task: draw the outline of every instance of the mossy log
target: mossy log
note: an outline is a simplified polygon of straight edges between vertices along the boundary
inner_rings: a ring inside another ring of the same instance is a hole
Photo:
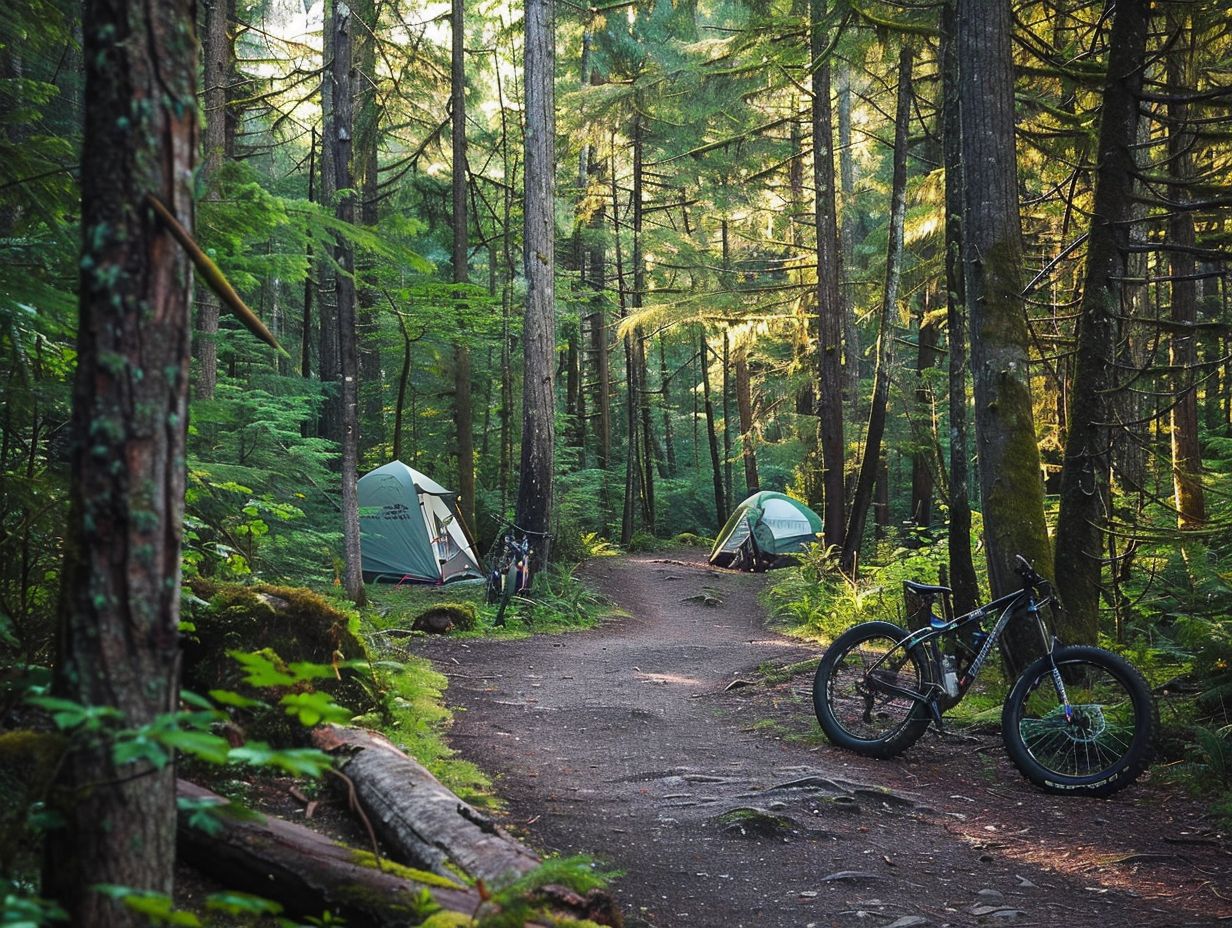
[[[530,872],[540,864],[539,857],[441,784],[430,772],[379,734],[367,730],[327,725],[313,730],[313,745],[337,757],[336,767],[353,782],[358,799],[380,836],[407,864],[446,875],[446,862],[451,862],[468,875],[497,887]]]
[[[190,825],[191,812],[180,811],[177,844],[181,859],[228,886],[279,901],[295,916],[318,916],[330,909],[353,925],[402,926],[421,923],[438,905],[443,910],[471,915],[481,907],[479,892],[436,876],[387,863],[379,870],[372,854],[336,842],[301,825],[228,807],[228,801],[204,788],[181,779],[177,783],[177,796],[197,801],[215,800],[224,807],[213,815],[220,827],[209,831]]]

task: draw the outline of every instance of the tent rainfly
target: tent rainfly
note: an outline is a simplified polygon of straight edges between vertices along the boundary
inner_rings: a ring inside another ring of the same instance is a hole
[[[358,482],[363,577],[365,581],[442,583],[461,578],[483,576],[473,542],[457,507],[456,494],[400,461],[393,461],[363,476]]]
[[[804,504],[781,493],[764,491],[751,495],[737,507],[719,534],[710,556],[710,563],[723,567],[763,570],[782,557],[801,551],[806,544],[816,541],[822,526],[820,518]]]

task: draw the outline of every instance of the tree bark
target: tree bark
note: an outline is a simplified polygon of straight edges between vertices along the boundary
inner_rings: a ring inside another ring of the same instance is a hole
[[[838,99],[839,180],[841,197],[841,221],[838,254],[841,273],[841,297],[844,340],[843,352],[845,405],[855,411],[859,404],[860,353],[859,330],[856,324],[853,259],[858,220],[855,198],[855,173],[851,126],[851,66],[845,62],[839,66],[837,95]]]
[[[338,758],[337,768],[354,784],[356,796],[379,834],[403,863],[448,877],[452,863],[469,876],[497,888],[534,870],[540,863],[539,857],[482,814],[441,785],[431,773],[378,733],[326,724],[312,731],[313,745]]]
[[[722,527],[728,519],[728,500],[725,492],[715,420],[715,413],[712,395],[710,373],[710,350],[704,328],[699,327],[699,353],[708,443],[710,454],[717,524]]]
[[[324,390],[318,433],[323,438],[341,444],[343,427],[342,422],[341,368],[337,303],[337,275],[327,256],[323,255],[317,270],[319,342],[319,377]],[[326,65],[321,84],[322,114],[321,182],[320,203],[333,204],[339,186],[336,171],[335,143],[338,135],[337,126],[336,88],[332,63],[335,56],[335,34],[330,25],[334,20],[334,6],[340,0],[324,0],[324,17],[323,54]]]
[[[178,702],[180,569],[190,358],[189,301],[193,279],[188,257],[146,202],[156,196],[186,230],[193,229],[193,169],[197,150],[196,43],[192,1],[172,0],[157,4],[92,0],[85,5],[82,24],[86,76],[81,178],[83,232],[76,372],[73,389],[68,516],[61,579],[57,657],[53,680],[53,694],[91,706],[113,706],[133,728],[173,710]],[[175,841],[174,773],[170,764],[157,769],[144,762],[117,764],[106,738],[75,743],[58,773],[50,800],[64,823],[47,834],[43,894],[60,902],[71,925],[137,928],[147,919],[96,890],[103,883],[168,894],[172,887]]]
[[[640,413],[642,464],[641,481],[644,520],[647,529],[652,535],[655,530],[655,471],[657,455],[651,410],[644,334],[638,325],[633,332],[633,359],[636,369],[636,391],[635,399]],[[640,114],[635,119],[633,129],[632,230],[633,289],[631,295],[632,312],[636,314],[644,305],[646,282],[646,272],[643,248],[643,215],[644,126]]]
[[[959,96],[959,66],[955,27],[958,0],[946,0],[942,10],[942,31],[943,133],[945,188],[945,269],[947,294],[949,443],[949,495],[950,515],[947,534],[950,579],[956,612],[963,615],[976,607],[980,594],[971,551],[971,520],[969,478],[967,374],[967,345],[962,227],[963,185]]]
[[[742,343],[735,350],[736,389],[747,494],[757,493],[760,488],[754,431],[755,427],[752,394],[746,344]]]
[[[1111,453],[1116,358],[1120,335],[1119,318],[1125,314],[1122,298],[1127,266],[1135,164],[1133,149],[1137,137],[1138,113],[1149,18],[1149,0],[1118,0],[1109,37],[1109,56],[1097,150],[1095,187],[1082,296],[1076,335],[1076,357],[1071,392],[1071,410],[1061,475],[1054,572],[1065,608],[1062,634],[1067,642],[1097,644],[1105,529],[1109,518]]]
[[[184,799],[216,801],[221,808],[212,815],[219,828],[214,834],[189,824],[190,812],[181,812],[177,844],[185,861],[228,886],[281,902],[292,916],[317,916],[329,909],[353,924],[401,927],[419,920],[420,896],[426,891],[436,904],[447,910],[471,915],[482,905],[478,891],[462,887],[450,888],[408,879],[404,871],[378,869],[371,852],[349,847],[299,824],[245,812],[231,813],[229,801],[199,786],[180,779],[177,792]]]
[[[340,476],[344,550],[344,586],[349,599],[362,606],[366,600],[362,572],[357,487],[359,447],[358,394],[358,356],[354,249],[349,241],[340,235],[336,238],[335,259],[341,271],[336,276],[336,318],[338,335],[342,422]],[[353,103],[353,74],[354,18],[344,0],[335,0],[329,27],[333,35],[332,75],[334,92],[333,132],[327,141],[331,150],[334,176],[339,191],[353,188],[352,143],[354,132]],[[352,192],[338,198],[335,213],[337,220],[351,224],[356,220],[355,196]]]
[[[1051,555],[1044,514],[1039,452],[1035,437],[1024,304],[1022,298],[1022,241],[1017,190],[1010,0],[961,0],[955,29],[960,63],[959,97],[964,175],[964,240],[965,292],[970,320],[976,432],[985,539],[993,596],[1004,595],[1020,585],[1015,570],[1015,555],[1029,559],[1042,574],[1050,571]],[[1043,644],[1028,623],[1014,623],[1007,632],[1007,661],[1014,672],[1039,652]]]
[[[824,542],[828,546],[843,546],[846,527],[844,466],[843,367],[844,313],[840,291],[841,269],[836,211],[830,68],[828,61],[815,69],[812,79],[813,174],[815,191],[814,217],[816,230],[818,342],[817,346],[818,388],[816,399],[822,464]],[[827,13],[825,0],[810,0],[810,53],[815,62],[825,54]]]
[[[927,292],[917,334],[917,348],[914,434],[915,446],[912,457],[911,521],[917,528],[926,529],[931,526],[934,488],[934,454],[936,430],[935,404],[932,390],[926,379],[927,372],[939,364],[941,353],[938,348],[938,327],[929,314],[930,307]]]
[[[554,452],[554,410],[555,298],[554,281],[555,259],[554,196],[555,140],[554,96],[554,0],[527,0],[525,11],[525,273],[528,287],[523,336],[524,358],[521,472],[516,513],[518,525],[530,532],[547,533],[551,524]]]
[[[356,79],[353,91],[358,104],[356,117],[354,162],[360,193],[359,222],[370,230],[377,226],[380,218],[378,181],[379,165],[379,115],[376,65],[377,51],[378,13],[376,0],[354,0],[358,34]],[[361,419],[361,456],[369,450],[384,445],[386,438],[384,407],[385,387],[379,334],[378,307],[379,293],[375,276],[378,257],[368,250],[357,270],[359,283],[357,325]]]
[[[840,558],[840,568],[849,575],[854,572],[881,458],[881,447],[886,421],[899,287],[901,272],[905,220],[908,134],[910,115],[913,56],[909,46],[904,45],[899,56],[899,84],[897,97],[886,276],[880,311],[873,391],[863,452]]]
[[[451,0],[451,89],[452,195],[452,248],[453,282],[458,285],[468,283],[467,142],[466,127],[464,32],[465,0]],[[453,413],[458,461],[458,502],[464,521],[469,525],[475,525],[475,473],[470,349],[464,341],[458,340],[453,347],[454,402]],[[465,305],[460,296],[459,307]]]
[[[1170,345],[1170,365],[1176,373],[1176,397],[1170,415],[1173,480],[1178,526],[1182,531],[1201,527],[1206,522],[1205,497],[1201,480],[1202,464],[1199,440],[1196,378],[1197,340],[1192,328],[1197,321],[1195,258],[1184,249],[1193,249],[1195,242],[1193,214],[1185,206],[1194,174],[1193,157],[1196,144],[1195,130],[1190,121],[1189,104],[1182,99],[1174,99],[1166,105],[1169,124],[1168,157],[1175,183],[1168,192],[1181,206],[1173,210],[1168,227],[1168,244],[1178,247],[1170,252],[1171,321],[1176,324]],[[1176,46],[1167,57],[1167,73],[1169,89],[1173,96],[1190,92],[1197,86],[1193,63],[1193,32],[1187,17],[1173,13],[1169,18],[1170,31],[1177,34]]]
[[[204,199],[215,202],[219,197],[217,172],[229,154],[226,129],[227,91],[233,52],[228,33],[228,0],[209,0],[206,9],[205,31],[202,43],[204,62],[203,106],[205,119],[202,131],[202,155],[201,178],[205,188]],[[196,328],[199,335],[194,344],[198,365],[194,394],[198,399],[212,399],[217,385],[217,335],[219,327],[220,304],[217,296],[207,286],[200,286],[196,302]]]

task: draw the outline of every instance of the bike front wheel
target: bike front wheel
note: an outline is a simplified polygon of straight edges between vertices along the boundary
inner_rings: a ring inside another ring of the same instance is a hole
[[[1003,734],[1009,756],[1026,779],[1047,792],[1107,796],[1131,784],[1150,764],[1154,751],[1153,741],[1158,724],[1158,711],[1145,680],[1135,668],[1118,655],[1093,646],[1064,646],[1030,664],[1015,682],[1003,708]]]
[[[836,745],[863,755],[884,759],[896,756],[919,739],[929,724],[928,708],[923,701],[911,697],[908,693],[921,694],[930,678],[923,653],[918,649],[907,650],[896,647],[908,632],[891,623],[877,621],[859,624],[837,638],[823,656],[816,672],[813,689],[814,709],[820,725],[829,740]]]

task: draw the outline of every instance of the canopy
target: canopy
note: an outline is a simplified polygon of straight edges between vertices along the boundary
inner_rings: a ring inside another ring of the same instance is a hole
[[[710,562],[723,567],[733,566],[749,569],[762,569],[778,558],[803,550],[804,545],[814,542],[822,529],[821,519],[804,504],[782,493],[763,491],[754,494],[738,505],[719,534],[710,556]]]
[[[456,494],[400,461],[394,461],[367,474],[358,480],[358,501],[360,512],[362,567],[365,581],[441,583],[460,578],[482,576],[474,545],[457,507]]]

